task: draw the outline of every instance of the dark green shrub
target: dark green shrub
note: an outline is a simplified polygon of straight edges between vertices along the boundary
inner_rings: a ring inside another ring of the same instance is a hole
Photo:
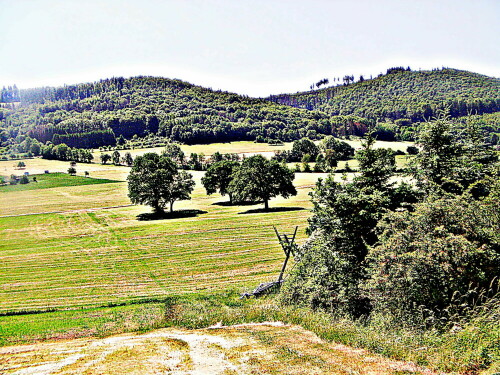
[[[416,314],[418,310],[425,309],[437,314],[457,303],[464,306],[474,302],[474,292],[488,289],[493,280],[500,277],[500,223],[497,218],[500,207],[498,200],[470,201],[463,198],[449,198],[445,197],[417,204],[414,212],[395,212],[390,214],[378,225],[382,232],[379,245],[372,249],[367,258],[370,265],[369,271],[371,278],[368,289],[376,306],[404,319]],[[456,299],[457,295],[465,298]]]

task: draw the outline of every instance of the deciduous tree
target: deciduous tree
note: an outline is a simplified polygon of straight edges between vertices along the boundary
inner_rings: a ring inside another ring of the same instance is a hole
[[[115,150],[112,155],[112,160],[114,165],[120,165],[120,155],[119,151],[117,151]]]
[[[101,162],[102,164],[106,164],[107,162],[111,160],[111,155],[110,155],[106,153],[107,154],[101,154],[100,156]]]
[[[163,213],[165,205],[169,204],[171,213],[173,210],[173,205],[176,200],[188,200],[195,184],[192,178],[192,175],[184,171],[178,171],[175,163],[167,156],[154,153],[147,153],[141,156],[137,156],[134,161],[133,166],[128,177],[129,197],[134,204],[145,204],[151,206],[156,213]]]
[[[265,209],[269,210],[269,200],[274,197],[280,195],[285,198],[298,194],[292,182],[295,176],[293,171],[274,160],[268,160],[261,155],[255,155],[244,160],[234,175],[234,177],[229,186],[229,190],[238,201],[251,200],[255,200],[259,199],[264,201]]]
[[[209,167],[201,181],[206,190],[208,195],[212,194],[218,191],[222,196],[229,195],[230,203],[232,203],[233,199],[233,195],[229,189],[229,185],[233,179],[233,175],[239,165],[238,162],[226,160],[222,160],[214,163]]]

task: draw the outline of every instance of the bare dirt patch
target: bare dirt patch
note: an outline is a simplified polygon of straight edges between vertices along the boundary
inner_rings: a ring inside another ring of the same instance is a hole
[[[142,334],[118,335],[99,339],[91,338],[43,342],[31,345],[13,346],[0,348],[0,373],[5,374],[173,374],[181,375],[236,374],[420,374],[436,374],[431,371],[420,368],[410,363],[391,360],[361,350],[323,341],[314,334],[298,326],[275,323],[245,324],[227,327],[219,325],[203,330],[161,329]]]

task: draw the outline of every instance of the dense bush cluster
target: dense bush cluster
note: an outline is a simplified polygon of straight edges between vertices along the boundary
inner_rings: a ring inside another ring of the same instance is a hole
[[[41,147],[41,156],[45,159],[54,160],[71,161],[87,163],[90,163],[94,158],[90,150],[84,149],[73,148],[69,147],[65,144],[61,144],[55,145],[49,142]]]
[[[303,162],[305,167],[310,169],[304,171],[311,171],[308,162],[315,162],[314,172],[328,172],[337,166],[339,160],[349,160],[353,158],[354,154],[354,148],[350,146],[347,142],[342,141],[331,136],[327,136],[317,145],[311,140],[307,138],[303,138],[293,142],[292,150],[276,151],[272,159],[281,162],[291,163],[294,162]]]
[[[413,157],[411,172],[412,184],[393,182],[394,156],[389,150],[372,148],[372,143],[369,139],[357,154],[360,174],[349,182],[335,182],[333,176],[319,181],[312,195],[314,210],[309,224],[310,240],[298,251],[297,264],[284,286],[281,297],[284,302],[350,314],[355,317],[381,311],[394,317],[396,321],[414,324],[432,321],[435,326],[447,326],[454,323],[457,316],[463,316],[468,308],[481,302],[478,296],[488,294],[500,277],[500,167],[497,154],[485,145],[474,122],[467,123],[467,129],[459,134],[448,118],[441,118],[426,125],[419,135],[419,153]]]

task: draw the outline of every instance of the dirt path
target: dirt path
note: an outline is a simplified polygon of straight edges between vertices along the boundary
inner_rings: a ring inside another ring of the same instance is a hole
[[[31,345],[12,346],[0,348],[0,374],[89,374],[167,374],[178,375],[245,374],[424,374],[436,374],[409,363],[390,360],[370,354],[365,351],[325,342],[312,333],[300,327],[275,323],[263,323],[211,328],[202,330],[160,329],[142,334],[128,334],[99,339],[91,338],[39,343]]]

